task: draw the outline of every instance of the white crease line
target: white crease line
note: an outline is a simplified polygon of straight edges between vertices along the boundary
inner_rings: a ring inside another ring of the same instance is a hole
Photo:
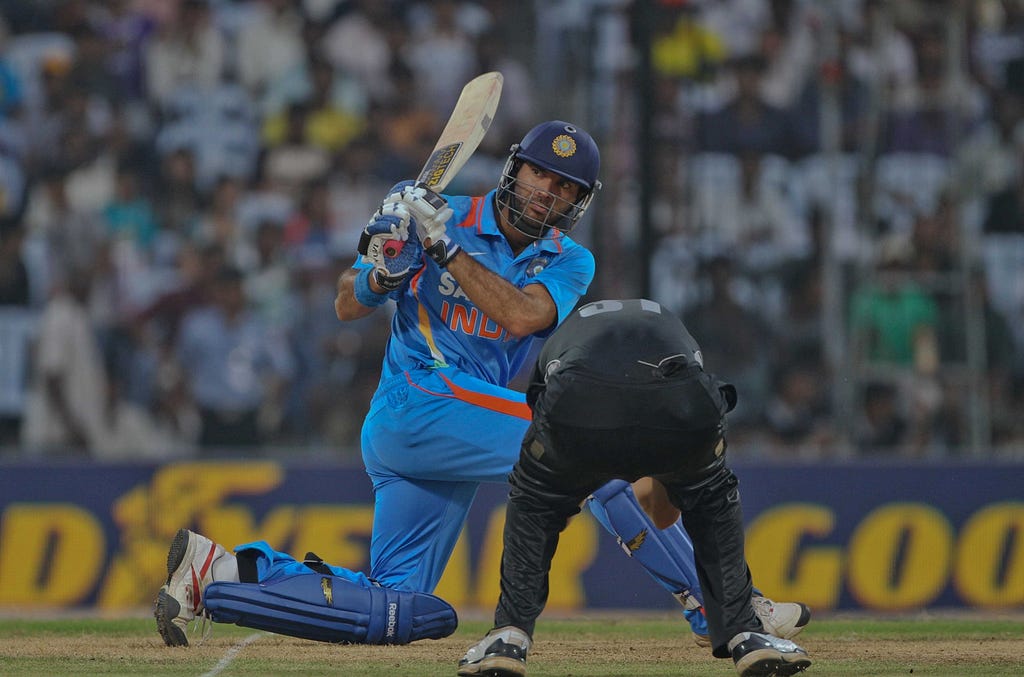
[[[225,655],[220,660],[211,670],[200,676],[202,677],[214,677],[227,668],[241,650],[264,635],[265,633],[259,632],[248,636],[229,649]]]

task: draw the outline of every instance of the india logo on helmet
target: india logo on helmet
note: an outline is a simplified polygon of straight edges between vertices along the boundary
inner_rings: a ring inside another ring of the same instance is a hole
[[[565,158],[573,156],[576,151],[576,142],[572,137],[563,134],[556,137],[552,143],[552,148],[555,154],[560,157]]]

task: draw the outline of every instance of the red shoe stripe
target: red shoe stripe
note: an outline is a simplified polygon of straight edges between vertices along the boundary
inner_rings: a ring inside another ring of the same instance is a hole
[[[210,567],[215,556],[216,548],[216,544],[211,543],[210,549],[208,554],[200,570],[200,577],[205,577]]]
[[[202,592],[201,581],[206,575],[211,566],[215,557],[216,549],[216,543],[211,543],[210,549],[197,577],[194,566],[191,567],[191,571],[193,583],[193,612],[197,612],[202,601]]]
[[[197,613],[201,601],[201,593],[200,580],[197,578],[194,567],[190,567],[190,572],[192,576],[192,613]]]

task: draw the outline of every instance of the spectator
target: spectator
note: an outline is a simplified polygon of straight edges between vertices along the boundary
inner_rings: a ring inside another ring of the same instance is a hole
[[[301,100],[306,102],[307,114],[302,132],[302,139],[317,148],[332,152],[341,150],[364,130],[366,125],[363,112],[360,108],[353,109],[344,107],[353,103],[337,100],[335,87],[339,84],[329,64],[321,59],[315,59],[308,65],[310,93]],[[301,104],[288,105],[285,110],[268,117],[264,124],[263,135],[266,144],[272,147],[286,142],[292,130],[293,115]]]
[[[113,199],[104,207],[102,214],[109,238],[128,240],[140,252],[150,252],[156,237],[158,226],[152,205],[147,196],[140,192],[139,181],[139,168],[128,164],[122,164],[117,168],[115,193]]]
[[[760,421],[769,391],[769,366],[774,343],[772,330],[764,318],[741,302],[737,294],[737,288],[741,283],[735,272],[735,260],[725,255],[715,255],[703,262],[703,271],[707,278],[709,287],[705,297],[685,314],[684,323],[703,348],[705,363],[722,365],[718,371],[744,393],[743,401],[738,402],[730,417],[730,426],[736,438],[741,438]]]
[[[1024,107],[1020,96],[1002,91],[993,92],[992,115],[968,134],[959,147],[957,155],[957,182],[966,195],[985,203],[993,196],[1014,186],[1020,174],[1020,159],[1024,146]]]
[[[698,151],[740,154],[747,152],[792,156],[795,150],[791,145],[790,132],[790,122],[784,111],[767,103],[759,92],[766,64],[763,57],[756,54],[733,59],[730,65],[735,78],[736,92],[721,108],[700,113],[696,121],[696,147]]]
[[[290,0],[258,0],[251,3],[251,14],[242,25],[237,36],[236,55],[239,81],[248,89],[254,100],[261,100],[266,91],[279,79],[306,59],[306,48],[303,41],[303,29],[304,19],[301,10]]]
[[[983,350],[984,372],[979,384],[984,389],[993,428],[993,444],[1005,438],[1020,414],[1012,409],[1012,396],[1014,380],[1018,375],[1018,370],[1024,363],[1019,363],[1017,344],[1012,325],[1006,315],[993,305],[985,269],[976,266],[970,273],[972,300],[982,317],[984,344]],[[970,364],[968,326],[962,319],[965,315],[963,289],[943,309],[941,317],[940,350],[946,362],[953,364]],[[962,381],[954,382],[954,388],[948,394],[956,403],[961,418],[967,417],[968,403],[965,396],[969,390]],[[956,448],[956,442],[966,444],[967,440],[962,437],[949,443],[949,449]]]
[[[657,23],[659,33],[655,36],[652,47],[652,64],[659,74],[673,78],[679,78],[690,81],[710,81],[717,72],[717,68],[724,63],[727,52],[722,36],[701,22],[697,6],[693,3],[683,3],[671,11],[675,13],[674,20],[672,16],[664,16]]]
[[[869,382],[863,389],[860,414],[855,424],[854,441],[859,455],[863,457],[878,456],[894,456],[903,452],[904,446],[908,440],[908,422],[900,407],[900,396],[897,387],[891,383],[879,382]]]
[[[319,250],[304,248],[296,252],[295,275],[294,323],[291,332],[296,361],[295,382],[286,420],[290,432],[297,440],[313,445],[327,444],[332,450],[355,450],[357,460],[362,419],[378,382],[378,372],[390,326],[390,313],[375,313],[363,319],[338,326],[336,318],[322,312],[325,304],[331,304],[336,294],[336,280],[341,271],[349,267],[350,261],[325,258]],[[343,400],[347,406],[337,406]]]
[[[158,105],[169,104],[175,92],[183,85],[189,85],[203,89],[212,89],[220,82],[225,62],[225,41],[211,20],[208,0],[182,0],[176,17],[160,26],[156,34],[148,44],[145,51],[147,98]]]
[[[991,233],[1024,235],[1024,171],[1021,171],[1022,156],[1018,154],[1013,173],[1013,180],[1004,188],[992,194],[986,204],[982,229],[987,234]]]
[[[315,180],[305,186],[299,208],[295,211],[284,225],[283,236],[283,246],[294,255],[304,250],[316,250],[321,258],[327,258],[335,251],[352,251],[351,247],[341,247],[337,241],[340,235],[339,226],[334,216],[331,204],[330,186],[326,180]]]
[[[153,251],[158,229],[154,211],[148,197],[140,192],[138,184],[138,170],[135,166],[123,164],[118,167],[114,198],[107,203],[102,212],[107,239],[110,245],[117,282],[125,297],[124,304],[133,308],[145,305],[154,295],[157,282],[154,278]]]
[[[835,454],[838,441],[831,421],[830,401],[827,390],[827,380],[820,367],[820,362],[807,356],[779,365],[774,376],[772,390],[765,407],[765,423],[767,427],[770,453],[774,458],[785,459],[801,458],[811,460],[826,458]]]
[[[908,273],[914,252],[909,240],[901,236],[893,236],[883,241],[880,248],[878,270],[880,277],[879,284],[855,292],[852,302],[851,330],[860,355],[873,364],[907,369],[916,368],[931,373],[937,365],[937,333],[938,310],[934,301]]]
[[[269,145],[264,159],[266,178],[275,188],[295,198],[299,196],[302,185],[308,182],[324,178],[331,168],[332,160],[330,152],[326,149],[313,143],[307,134],[312,113],[308,103],[294,103],[289,106],[285,115],[285,133],[279,142]]]
[[[25,364],[28,360],[30,340],[35,331],[38,318],[31,307],[32,299],[29,274],[22,252],[22,246],[25,240],[25,229],[21,223],[0,223],[0,354],[5,358],[0,361],[0,449],[18,442],[24,405],[24,377],[28,370]]]
[[[25,227],[20,223],[0,223],[0,306],[8,306],[29,307],[32,302],[29,273],[22,250],[25,239]]]
[[[45,296],[53,288],[62,282],[66,271],[88,267],[96,260],[104,241],[102,225],[94,215],[75,210],[69,200],[66,185],[69,170],[62,166],[52,166],[45,169],[39,181],[30,193],[26,214],[27,238],[38,245],[42,253],[38,275]]]
[[[386,32],[390,30],[401,30],[402,21],[393,16],[390,4],[373,0],[353,0],[348,3],[347,11],[332,22],[323,38],[324,55],[335,68],[353,74],[369,94],[371,101],[380,102],[393,96],[395,88],[389,73],[394,54]]]
[[[908,36],[894,23],[886,6],[881,0],[865,0],[860,3],[847,3],[844,24],[845,40],[848,44],[847,63],[851,73],[862,81],[878,83],[887,98],[891,98],[894,92],[904,91],[913,87],[916,76],[916,60],[912,44]]]
[[[223,250],[229,264],[244,270],[248,270],[255,266],[257,257],[253,240],[255,228],[251,230],[243,227],[240,218],[240,203],[243,192],[243,186],[240,180],[232,176],[222,175],[217,179],[210,197],[208,208],[204,210],[191,233],[191,239],[204,246],[215,245]]]
[[[26,406],[22,432],[22,443],[29,452],[49,455],[86,454],[93,451],[103,432],[104,420],[104,396],[108,387],[102,353],[86,307],[90,295],[93,272],[90,268],[78,267],[68,271],[66,284],[61,285],[43,310],[32,367],[30,393]]]
[[[906,403],[911,447],[907,452],[918,455],[925,453],[930,440],[935,414],[941,404],[941,390],[937,379],[940,359],[939,346],[939,308],[934,298],[921,287],[910,273],[913,250],[907,238],[896,236],[884,240],[880,249],[878,268],[878,283],[857,290],[851,300],[852,313],[850,326],[855,363],[860,363],[871,373],[881,375],[899,387],[899,397]],[[885,394],[871,391],[870,403],[882,410],[887,410]]]
[[[161,199],[155,203],[157,220],[160,226],[157,247],[157,260],[162,263],[173,262],[178,251],[184,242],[191,237],[193,231],[196,227],[202,210],[201,199],[196,178],[194,153],[186,147],[180,147],[168,152],[160,158],[160,173]]]
[[[705,250],[713,251],[726,250],[735,252],[735,258],[747,270],[763,272],[772,270],[811,255],[811,238],[807,223],[796,211],[786,191],[787,168],[779,165],[779,158],[771,158],[754,151],[745,151],[740,154],[738,163],[739,175],[735,184],[721,188],[729,193],[708,194],[698,190],[694,197],[698,220],[694,225],[697,230],[696,238]]]
[[[283,225],[272,220],[266,220],[258,224],[254,238],[255,261],[252,267],[245,271],[245,279],[244,283],[245,295],[254,313],[271,331],[287,333],[294,316],[290,270],[286,252],[283,246]]]
[[[455,0],[436,0],[431,3],[429,20],[411,35],[407,53],[402,56],[414,71],[418,98],[429,103],[438,119],[445,120],[467,81],[479,73],[474,37],[458,23],[459,3]]]
[[[184,371],[191,395],[199,411],[201,421],[200,446],[208,453],[227,447],[259,447],[277,431],[288,382],[292,375],[293,363],[282,337],[269,331],[257,317],[247,310],[241,271],[227,266],[219,272],[213,285],[211,306],[191,311],[184,321],[177,345],[177,357]]]
[[[107,44],[106,54],[107,70],[114,83],[114,95],[128,101],[136,102],[145,98],[144,81],[144,47],[154,30],[154,20],[128,0],[110,0],[101,11],[95,12],[97,32],[103,37]]]
[[[103,423],[93,447],[92,457],[105,461],[122,460],[165,460],[184,455],[189,449],[188,442],[175,434],[173,429],[161,425],[150,413],[148,409],[123,396],[123,376],[113,363],[107,363],[107,390],[102,399]]]

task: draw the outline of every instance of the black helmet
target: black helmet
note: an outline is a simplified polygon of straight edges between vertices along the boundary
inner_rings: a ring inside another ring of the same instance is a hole
[[[535,238],[545,238],[551,227],[563,232],[570,232],[586,210],[595,193],[600,190],[601,184],[597,178],[600,165],[600,155],[597,145],[588,133],[568,122],[556,120],[543,123],[530,130],[520,143],[512,146],[500,180],[496,200],[499,206],[508,209],[511,225],[521,232]],[[561,206],[556,203],[551,209],[560,213],[559,217],[545,229],[531,227],[523,222],[524,209],[523,198],[514,194],[516,176],[524,161],[578,184],[582,188],[575,202]]]

